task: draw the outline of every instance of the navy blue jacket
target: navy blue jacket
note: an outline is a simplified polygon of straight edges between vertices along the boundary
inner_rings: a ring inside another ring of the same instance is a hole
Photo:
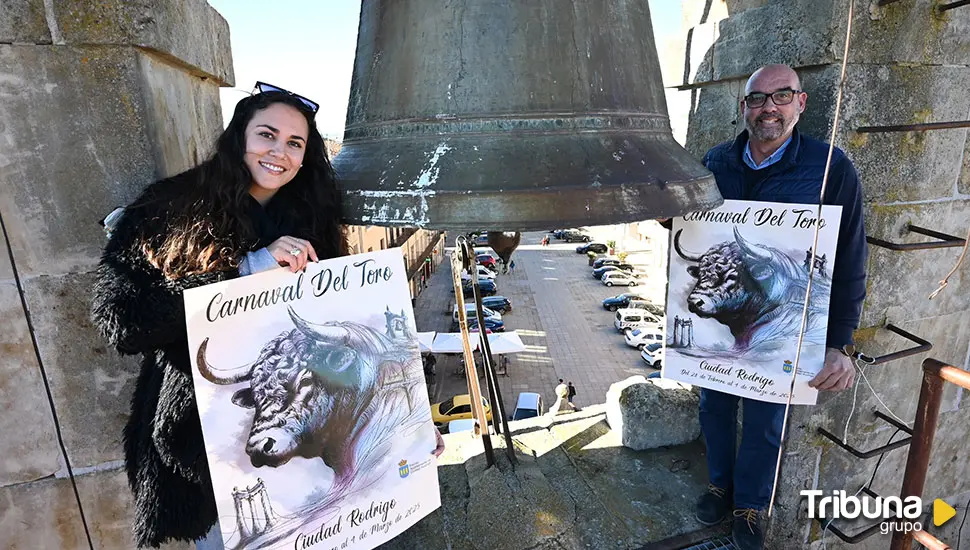
[[[715,176],[721,195],[726,199],[763,201],[772,202],[818,204],[829,145],[801,134],[796,127],[792,139],[780,160],[771,166],[754,171],[741,159],[749,136],[745,129],[733,142],[725,142],[714,147],[705,155],[703,163]],[[852,163],[839,148],[835,147],[823,204],[843,206],[833,274],[827,338],[827,346],[838,348],[853,343],[852,333],[858,326],[862,306],[866,293],[866,274],[867,250],[862,209],[862,192],[857,174]]]

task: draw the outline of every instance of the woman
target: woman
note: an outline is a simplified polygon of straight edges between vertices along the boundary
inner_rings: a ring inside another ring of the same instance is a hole
[[[98,268],[91,316],[105,338],[123,354],[142,354],[143,360],[124,434],[125,462],[135,506],[134,532],[138,546],[157,546],[169,539],[190,540],[203,538],[216,522],[216,510],[192,383],[181,292],[186,289],[283,265],[295,272],[304,268],[308,261],[344,255],[347,251],[339,222],[340,206],[333,170],[313,119],[318,105],[304,98],[260,83],[256,94],[238,102],[232,120],[218,140],[214,156],[195,168],[149,186],[125,211],[113,229]]]

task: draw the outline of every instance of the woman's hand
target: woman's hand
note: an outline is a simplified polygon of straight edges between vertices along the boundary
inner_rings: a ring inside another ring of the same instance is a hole
[[[435,457],[439,457],[444,452],[445,448],[445,443],[441,434],[437,427],[434,427],[436,442],[436,446],[432,453]]]
[[[317,255],[311,244],[308,241],[290,236],[284,236],[277,239],[266,248],[281,266],[287,266],[291,272],[296,272],[304,269],[309,261],[318,261]]]

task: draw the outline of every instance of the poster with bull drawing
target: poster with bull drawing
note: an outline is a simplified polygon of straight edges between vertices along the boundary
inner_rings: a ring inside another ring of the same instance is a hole
[[[308,264],[303,274],[277,269],[186,291],[184,295],[193,378],[223,539],[226,549],[372,549],[396,536],[440,506],[433,427],[402,253],[397,248]]]
[[[823,368],[832,275],[841,216],[841,206],[823,206],[822,219],[817,221],[817,205],[727,200],[721,207],[673,219],[666,321],[666,344],[662,377],[741,396],[780,404],[787,401],[801,328],[806,288],[811,272],[813,278],[806,325],[792,404],[815,404],[818,392],[806,384]],[[812,250],[816,225],[820,226],[818,248],[813,259]]]

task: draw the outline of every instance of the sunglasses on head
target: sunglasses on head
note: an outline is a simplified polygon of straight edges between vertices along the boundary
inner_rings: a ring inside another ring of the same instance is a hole
[[[796,95],[803,91],[787,88],[767,94],[762,92],[754,92],[744,97],[745,105],[749,108],[759,108],[765,105],[769,97],[776,106],[787,105],[791,103]]]
[[[299,100],[311,113],[315,115],[319,108],[319,104],[309,99],[279,87],[259,81],[255,85],[254,90],[260,93],[275,92],[280,92],[291,96]],[[254,96],[256,92],[253,93]]]

